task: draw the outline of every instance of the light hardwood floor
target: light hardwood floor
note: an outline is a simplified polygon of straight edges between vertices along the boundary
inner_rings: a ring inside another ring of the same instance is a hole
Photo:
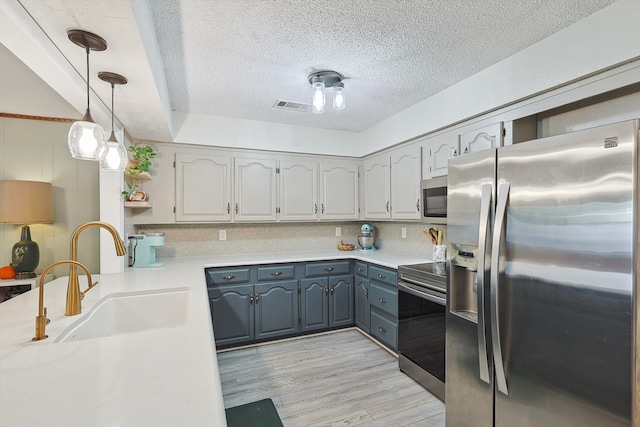
[[[232,407],[264,398],[272,398],[285,427],[335,426],[426,427],[444,427],[444,404],[410,378],[399,371],[397,359],[355,329],[340,331],[219,353],[218,357],[225,407]]]

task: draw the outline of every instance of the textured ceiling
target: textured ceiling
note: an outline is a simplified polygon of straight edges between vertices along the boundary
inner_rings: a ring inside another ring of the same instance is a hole
[[[64,97],[83,113],[83,89],[79,76],[85,76],[85,53],[66,38],[68,28],[83,28],[101,35],[108,41],[108,51],[91,53],[92,87],[106,106],[110,105],[110,86],[96,78],[97,71],[112,71],[126,76],[130,83],[116,92],[116,115],[134,138],[170,141],[171,111],[281,123],[358,132],[472,75],[611,4],[614,0],[167,0],[1,0],[5,9],[23,9],[44,34],[56,53],[78,71],[73,78],[79,83],[73,96]],[[272,106],[277,99],[309,103],[311,94],[307,77],[310,72],[324,69],[336,70],[345,76],[347,109],[334,112],[328,104],[323,115],[277,109]],[[150,49],[149,39],[157,43],[158,57]],[[146,10],[148,22],[141,18],[140,9]]]
[[[200,0],[155,0],[150,3],[171,95],[171,108],[180,111],[354,131],[360,131],[424,99],[562,29],[613,2],[609,0],[354,0],[347,1],[235,0],[204,1]],[[309,103],[311,95],[307,76],[311,71],[331,68],[346,76],[347,109],[339,112],[326,107],[324,115],[277,110],[271,107],[277,99]]]

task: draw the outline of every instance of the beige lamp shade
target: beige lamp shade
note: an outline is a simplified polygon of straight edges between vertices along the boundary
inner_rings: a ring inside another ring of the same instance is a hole
[[[53,196],[51,183],[31,181],[4,180],[0,182],[0,223],[9,224],[23,224],[54,223]]]

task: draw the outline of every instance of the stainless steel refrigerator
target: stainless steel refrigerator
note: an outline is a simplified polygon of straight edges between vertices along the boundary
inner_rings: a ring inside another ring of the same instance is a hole
[[[448,171],[448,296],[446,320],[446,423],[447,427],[483,426],[514,427],[610,427],[631,425],[632,403],[640,398],[633,390],[634,338],[638,299],[638,223],[639,119],[527,142],[451,159]]]

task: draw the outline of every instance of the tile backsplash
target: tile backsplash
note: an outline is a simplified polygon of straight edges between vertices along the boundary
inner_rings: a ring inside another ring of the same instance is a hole
[[[139,233],[165,232],[165,245],[156,249],[158,258],[257,253],[309,251],[336,248],[339,241],[357,243],[356,237],[360,234],[360,227],[366,221],[358,222],[326,223],[289,223],[241,224],[237,223],[219,224],[181,224],[159,225],[138,225],[135,231]],[[387,250],[395,253],[431,257],[431,241],[422,233],[429,228],[428,224],[388,222],[368,222],[375,226],[376,245],[379,250]],[[226,240],[219,240],[221,230],[226,231]],[[341,237],[336,237],[336,227],[341,227]],[[402,238],[402,228],[406,228],[406,238]],[[444,229],[446,242],[446,227],[437,226]]]

